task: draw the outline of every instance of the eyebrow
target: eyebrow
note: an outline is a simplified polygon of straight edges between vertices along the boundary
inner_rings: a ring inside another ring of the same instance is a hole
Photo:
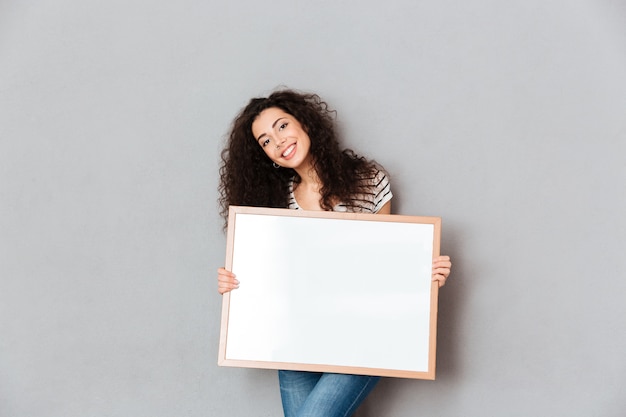
[[[284,117],[279,117],[279,118],[275,120],[271,127],[273,130],[275,126],[281,119],[283,119],[287,118],[283,116]],[[256,139],[258,143],[261,139],[268,134],[264,133],[263,133],[259,135],[260,136]]]

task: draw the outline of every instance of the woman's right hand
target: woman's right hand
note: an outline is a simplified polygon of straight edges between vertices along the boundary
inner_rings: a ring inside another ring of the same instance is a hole
[[[222,267],[217,269],[218,275],[218,293],[223,294],[232,290],[239,288],[239,281],[236,279],[235,274],[229,271]]]

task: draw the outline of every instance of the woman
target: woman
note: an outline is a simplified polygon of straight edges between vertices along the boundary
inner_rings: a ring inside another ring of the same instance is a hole
[[[333,112],[316,94],[305,94],[290,90],[276,91],[268,97],[252,99],[234,121],[227,146],[222,153],[222,165],[220,169],[220,193],[221,213],[226,221],[229,205],[236,205],[314,210],[361,212],[390,214],[392,195],[387,173],[374,162],[358,156],[350,150],[341,150],[335,133]],[[370,376],[290,371],[279,371],[280,390],[285,417],[348,417],[354,412],[378,382],[379,377]],[[433,279],[443,286],[450,272],[451,264],[449,257],[441,256],[433,260]],[[238,288],[240,283],[232,272],[218,268],[218,291],[222,294]]]

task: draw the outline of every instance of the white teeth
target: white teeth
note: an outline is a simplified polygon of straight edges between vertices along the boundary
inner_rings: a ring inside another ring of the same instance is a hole
[[[282,155],[283,157],[287,157],[293,152],[295,148],[295,144],[294,144],[290,146],[289,146]]]

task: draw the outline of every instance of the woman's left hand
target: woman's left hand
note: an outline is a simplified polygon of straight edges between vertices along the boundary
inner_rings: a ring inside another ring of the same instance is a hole
[[[439,287],[444,286],[449,275],[451,270],[451,262],[449,256],[440,256],[433,259],[433,268],[432,281],[438,281]]]

